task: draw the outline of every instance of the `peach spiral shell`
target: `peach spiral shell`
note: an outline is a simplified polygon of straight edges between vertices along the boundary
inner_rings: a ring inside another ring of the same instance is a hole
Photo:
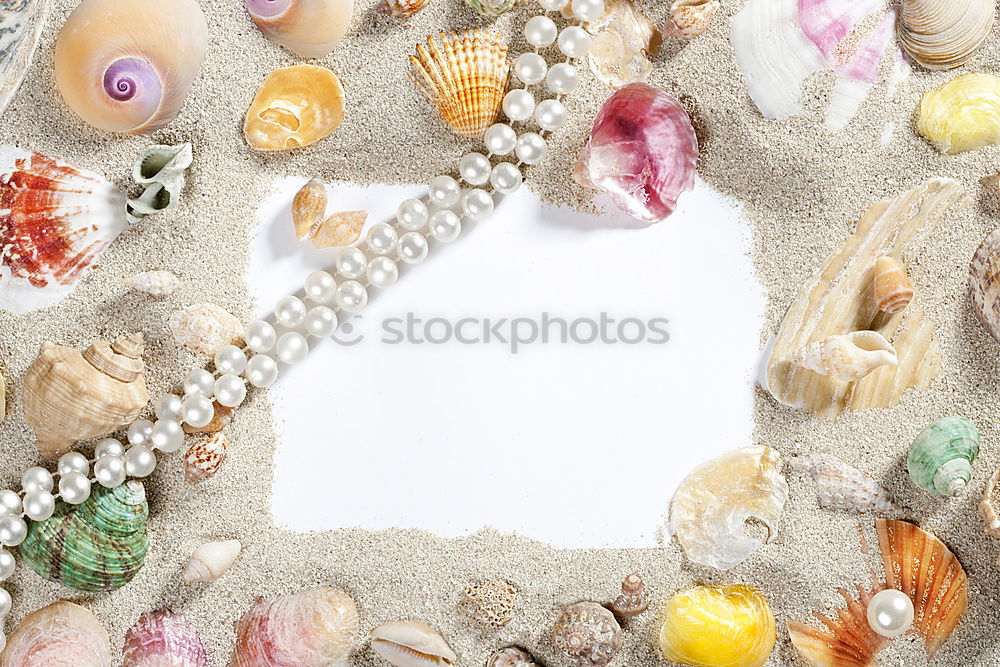
[[[350,26],[354,3],[350,0],[245,0],[245,6],[253,22],[270,40],[304,58],[321,58],[327,56],[342,38]]]
[[[55,51],[55,70],[57,87],[68,105],[81,119],[101,130],[128,133],[148,133],[165,126],[177,115],[204,58],[207,45],[207,25],[205,17],[195,0],[83,0],[68,18],[57,39]]]

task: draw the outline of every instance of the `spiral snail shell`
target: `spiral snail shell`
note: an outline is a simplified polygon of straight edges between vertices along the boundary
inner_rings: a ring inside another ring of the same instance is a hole
[[[57,39],[55,51],[56,84],[68,106],[84,121],[101,130],[128,133],[148,133],[160,128],[172,121],[180,109],[203,60],[207,46],[207,22],[196,0],[83,0],[68,18]]]
[[[912,444],[907,459],[907,467],[910,478],[916,486],[937,495],[952,497],[962,494],[971,479],[973,464],[980,452],[980,436],[976,427],[969,419],[957,415],[943,418],[926,427],[916,438]]]
[[[252,20],[268,39],[304,58],[321,58],[327,56],[343,37],[350,26],[354,5],[350,0],[245,0],[245,6]]]

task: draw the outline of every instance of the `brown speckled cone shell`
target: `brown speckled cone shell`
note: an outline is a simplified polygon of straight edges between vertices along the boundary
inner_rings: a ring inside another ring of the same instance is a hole
[[[216,474],[224,461],[229,446],[225,434],[219,433],[195,442],[188,450],[185,456],[185,481],[189,483],[200,482]]]

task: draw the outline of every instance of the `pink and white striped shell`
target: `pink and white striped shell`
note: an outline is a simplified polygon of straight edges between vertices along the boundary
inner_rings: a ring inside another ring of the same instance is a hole
[[[179,111],[189,91],[206,52],[208,35],[207,21],[196,0],[83,0],[69,16],[58,37],[55,50],[56,84],[68,106],[84,121],[101,130],[128,133],[149,133],[171,122]]]
[[[633,83],[616,91],[605,101],[594,122],[589,140],[574,171],[574,178],[579,183],[608,193],[619,208],[636,219],[651,223],[665,220],[675,209],[679,195],[693,188],[696,164],[699,154],[697,138],[689,116],[677,100],[662,90],[643,83]]]
[[[209,663],[207,652],[195,627],[188,619],[167,609],[160,609],[143,614],[132,628],[126,634],[123,652],[123,667],[207,667]]]
[[[216,474],[220,468],[226,456],[228,445],[226,436],[220,432],[195,442],[188,450],[185,456],[185,482],[194,483],[202,481]]]
[[[304,58],[322,58],[328,55],[349,29],[354,7],[352,0],[244,0],[246,8],[252,20],[268,39]]]
[[[58,601],[31,613],[24,618],[10,636],[0,658],[0,667],[111,667],[110,639],[107,632],[95,616],[84,607],[65,601]]]
[[[341,590],[325,585],[294,594],[265,599],[260,597],[236,625],[236,644],[229,667],[345,667],[359,636],[359,619],[356,606],[352,598]]]
[[[55,159],[9,147],[0,147],[0,310],[21,313],[53,305],[67,295],[86,271],[126,227],[125,198],[116,187],[97,174]]]

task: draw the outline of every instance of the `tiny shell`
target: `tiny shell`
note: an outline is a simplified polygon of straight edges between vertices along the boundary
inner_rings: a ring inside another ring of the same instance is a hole
[[[630,574],[623,580],[620,593],[611,605],[611,610],[618,616],[627,618],[636,616],[646,611],[649,605],[649,600],[644,582],[638,574]]]
[[[902,0],[901,5],[899,40],[903,47],[915,60],[928,69],[943,70],[955,68],[965,64],[982,48],[992,28],[996,6],[995,0],[965,0],[958,2],[951,0]]]
[[[524,649],[512,646],[501,649],[494,653],[487,661],[486,667],[541,667],[534,659],[532,655]]]
[[[928,91],[922,98],[917,119],[917,131],[947,156],[1000,144],[1000,78],[991,74],[970,73],[958,77],[936,89]]]
[[[920,488],[941,496],[955,497],[963,493],[972,476],[972,466],[979,454],[980,448],[980,436],[973,422],[963,416],[950,416],[938,420],[921,431],[911,445],[907,459],[907,469],[913,483]]]
[[[420,11],[429,4],[430,0],[383,0],[378,6],[379,11],[383,13],[389,14],[395,18],[404,18],[412,16]]]
[[[154,296],[166,296],[172,294],[177,288],[180,282],[177,276],[171,272],[167,271],[149,271],[136,274],[126,280],[126,285],[131,288]]]
[[[459,607],[462,612],[481,627],[488,629],[498,629],[508,624],[515,613],[518,594],[518,588],[507,582],[500,579],[479,584],[468,586],[463,592]]]
[[[800,351],[793,359],[793,363],[820,374],[847,382],[854,382],[862,379],[882,366],[898,366],[897,354],[891,344],[879,332],[869,331],[857,331],[849,334],[831,336],[811,344]]]
[[[320,177],[314,177],[305,184],[296,194],[293,199],[291,208],[292,218],[295,229],[296,236],[300,239],[308,238],[315,233],[315,229],[324,218],[328,200],[325,185]]]
[[[224,433],[217,433],[195,442],[188,450],[185,456],[185,481],[189,483],[200,482],[216,474],[224,461],[228,447],[228,442]]]
[[[310,239],[314,246],[320,249],[334,247],[345,247],[357,241],[367,220],[367,211],[348,211],[331,214],[316,230]]]
[[[241,543],[237,540],[222,541],[205,543],[195,550],[185,566],[182,575],[182,580],[186,583],[213,581],[221,577],[232,565],[241,552]]]
[[[588,53],[588,60],[591,69],[597,77],[611,88],[616,89],[630,83],[645,81],[653,68],[649,58],[658,55],[662,42],[662,36],[651,19],[635,6],[631,0],[607,0],[605,16],[586,25],[587,30],[594,33]]]
[[[1000,228],[986,237],[975,253],[970,263],[968,280],[969,286],[969,298],[978,319],[996,341],[1000,341]]]
[[[701,35],[706,31],[714,19],[720,7],[720,2],[716,0],[674,0],[671,7],[670,20],[664,36],[692,39]]]
[[[580,602],[567,607],[556,622],[554,636],[556,648],[564,654],[574,659],[579,667],[603,667],[611,662],[621,648],[623,643],[621,628],[613,614],[601,605],[593,602]]]
[[[996,490],[1000,481],[1000,469],[998,469],[989,480],[980,504],[980,509],[985,522],[985,532],[989,535],[996,538],[1000,538],[1000,520],[994,503]]]
[[[458,657],[439,633],[432,627],[422,622],[413,620],[387,623],[374,629],[371,634],[371,647],[380,656],[396,667],[429,667],[433,665],[457,665]]]
[[[351,24],[354,4],[351,0],[245,0],[245,6],[253,22],[270,40],[304,58],[322,58],[327,56],[345,35]]]
[[[313,65],[297,65],[274,70],[264,80],[251,103],[244,124],[244,135],[249,146],[255,150],[272,151],[298,148],[312,144],[330,135],[342,122],[344,115],[344,91],[338,78],[329,69]]]
[[[123,650],[123,667],[208,667],[209,663],[206,649],[194,625],[186,618],[167,609],[161,609],[143,614],[132,628],[127,632]]]
[[[905,309],[912,299],[914,294],[913,286],[905,271],[892,257],[882,256],[876,260],[873,279],[873,295],[878,309],[889,314],[895,314]]]
[[[65,601],[58,601],[28,614],[12,632],[0,657],[0,667],[111,667],[110,639],[107,632],[95,616],[84,607]]]
[[[899,505],[892,499],[887,490],[870,475],[853,467],[837,457],[827,454],[811,454],[793,458],[791,462],[793,467],[810,473],[815,481],[818,504],[825,509],[860,512],[886,512],[900,509]]]
[[[195,354],[209,356],[213,356],[225,345],[236,345],[242,341],[244,327],[237,318],[215,304],[204,303],[190,306],[174,314],[169,321],[169,326],[177,342]]]
[[[169,210],[178,204],[185,182],[185,171],[193,162],[192,145],[187,142],[176,146],[156,145],[145,150],[136,161],[133,170],[133,180],[145,189],[138,198],[128,200],[128,212],[130,221],[135,222],[147,215]]]

